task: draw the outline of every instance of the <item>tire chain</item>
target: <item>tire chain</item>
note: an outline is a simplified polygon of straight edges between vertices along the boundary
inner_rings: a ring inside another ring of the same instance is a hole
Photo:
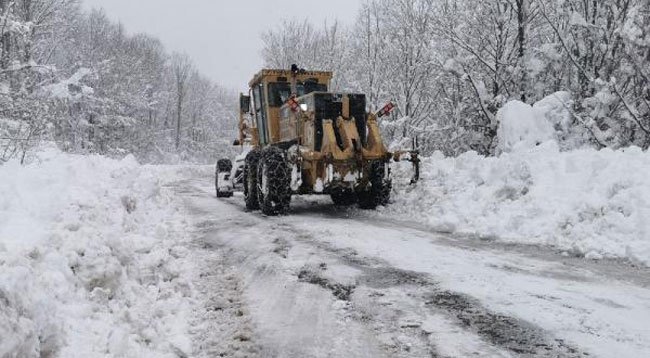
[[[348,206],[353,204],[357,202],[357,198],[355,192],[352,190],[338,190],[330,194],[332,200],[336,206]]]
[[[257,182],[257,169],[261,154],[259,150],[255,149],[249,152],[245,158],[244,175],[244,192],[246,207],[249,210],[255,210],[259,209]]]
[[[390,196],[390,192],[392,188],[392,181],[384,179],[385,163],[381,161],[375,160],[370,163],[369,176],[370,188],[358,193],[359,206],[363,209],[374,209],[379,205],[384,205],[388,203]]]
[[[259,205],[265,215],[275,215],[285,213],[288,209],[291,197],[290,178],[291,173],[283,152],[280,148],[274,147],[267,147],[262,152],[261,158],[258,164],[258,173],[257,178]],[[266,166],[268,193],[265,197],[262,188],[262,177],[264,174],[263,167]]]

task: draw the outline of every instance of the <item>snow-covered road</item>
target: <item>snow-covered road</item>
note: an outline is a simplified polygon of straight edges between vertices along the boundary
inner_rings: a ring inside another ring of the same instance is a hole
[[[201,274],[196,283],[201,292],[201,304],[195,310],[193,329],[196,356],[327,357],[513,357],[523,356],[560,357],[650,357],[650,270],[620,261],[595,261],[563,256],[543,248],[473,240],[428,231],[414,223],[383,220],[354,209],[337,209],[325,198],[294,198],[291,216],[268,217],[245,211],[242,196],[221,200],[213,197],[209,179],[179,181],[172,186],[183,200],[194,229],[193,236]]]

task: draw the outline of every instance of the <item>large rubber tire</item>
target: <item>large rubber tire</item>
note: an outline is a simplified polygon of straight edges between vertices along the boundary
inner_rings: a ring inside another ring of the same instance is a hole
[[[258,164],[258,175],[257,179],[258,187],[258,196],[259,206],[263,214],[270,216],[274,216],[280,214],[284,214],[288,211],[292,193],[291,186],[291,171],[287,161],[286,156],[282,149],[275,147],[268,147],[262,150],[261,158]]]
[[[257,175],[257,169],[260,158],[260,152],[257,148],[248,153],[245,159],[243,184],[244,188],[244,193],[246,208],[249,210],[255,210],[259,209]]]
[[[388,179],[390,180],[383,180],[381,194],[380,193],[378,204],[382,206],[385,206],[389,204],[391,192],[392,190],[392,180]]]
[[[331,193],[330,196],[333,202],[337,206],[349,206],[355,204],[357,201],[357,197],[353,190],[336,190]]]
[[[363,190],[357,193],[359,207],[363,209],[374,209],[378,206],[388,204],[392,187],[392,183],[390,179],[385,179],[385,165],[387,164],[382,161],[372,161],[368,170],[369,180],[369,187],[367,187]]]

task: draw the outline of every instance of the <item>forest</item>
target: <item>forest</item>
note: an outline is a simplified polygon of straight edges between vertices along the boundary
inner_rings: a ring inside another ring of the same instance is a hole
[[[398,110],[382,123],[384,134],[394,144],[416,137],[421,151],[427,155],[439,150],[450,157],[471,150],[483,155],[498,155],[495,142],[499,120],[496,114],[507,101],[515,99],[532,105],[550,95],[564,103],[567,112],[554,118],[559,143],[564,150],[586,146],[615,149],[629,146],[650,147],[650,3],[643,0],[461,0],[373,0],[363,3],[353,24],[334,22],[319,24],[299,19],[278,19],[278,25],[261,34],[264,46],[259,51],[267,67],[286,68],[295,63],[304,68],[335,71],[333,90],[366,93],[369,111],[375,111],[388,101],[396,102]],[[83,11],[78,0],[0,0],[0,163],[14,157],[23,158],[37,143],[52,142],[65,151],[120,156],[131,153],[144,162],[208,162],[231,153],[236,126],[236,91],[224,87],[198,72],[187,55],[167,51],[160,40],[144,34],[130,35],[101,10]]]
[[[303,67],[332,69],[337,76],[335,86],[340,90],[365,93],[369,100],[369,110],[377,110],[388,100],[396,102],[398,110],[384,125],[384,135],[398,142],[403,138],[417,138],[421,150],[428,154],[438,150],[451,157],[470,150],[485,155],[495,154],[498,123],[497,112],[509,100],[519,100],[532,105],[552,94],[566,106],[566,115],[555,116],[554,125],[562,148],[566,150],[584,146],[618,148],[635,145],[647,150],[650,143],[650,2],[642,0],[452,0],[371,0],[362,5],[354,25],[346,27],[339,24],[313,24],[307,21],[287,21],[263,34],[264,46],[262,54],[267,66],[285,68],[291,63],[300,63]]]
[[[236,126],[236,92],[218,85],[197,71],[188,55],[167,52],[160,40],[145,34],[128,35],[123,26],[110,20],[102,10],[83,11],[78,0],[0,0],[0,163],[15,157],[23,159],[30,149],[43,142],[56,143],[59,148],[68,152],[84,154],[100,154],[118,157],[133,153],[141,162],[154,163],[188,161],[205,162],[230,149]]]

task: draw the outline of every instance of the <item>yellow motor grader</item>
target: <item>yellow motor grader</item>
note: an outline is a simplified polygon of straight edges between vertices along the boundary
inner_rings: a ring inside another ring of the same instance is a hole
[[[390,113],[394,106],[390,102],[377,113],[366,113],[366,96],[362,94],[328,92],[332,73],[323,71],[307,71],[294,66],[289,70],[263,69],[249,83],[250,90],[248,95],[240,94],[240,110],[239,139],[234,142],[245,149],[234,167],[228,160],[221,160],[217,168],[215,183],[218,197],[229,197],[236,188],[243,188],[246,206],[250,210],[260,209],[265,215],[275,215],[284,213],[288,210],[292,194],[328,194],[336,205],[350,205],[357,203],[363,209],[373,209],[388,202],[392,185],[389,163],[393,160],[410,160],[415,166],[414,182],[419,178],[419,162],[417,150],[389,153],[382,140],[377,119]]]

